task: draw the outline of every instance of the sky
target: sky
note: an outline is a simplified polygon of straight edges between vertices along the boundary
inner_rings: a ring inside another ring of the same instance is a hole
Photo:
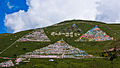
[[[120,3],[119,5],[120,0],[0,0],[0,33],[13,33],[25,30],[31,29],[44,27],[48,26],[61,22],[65,20],[79,19],[84,20],[89,20],[100,21],[108,23],[112,22],[113,23],[120,23]]]
[[[27,5],[25,0],[0,0],[0,33],[8,33],[9,32],[7,28],[7,26],[5,26],[5,21],[4,23],[5,17],[7,14],[11,14],[15,12],[19,12],[17,11],[22,10],[27,11],[28,9],[28,5]],[[11,33],[13,32],[12,30]]]

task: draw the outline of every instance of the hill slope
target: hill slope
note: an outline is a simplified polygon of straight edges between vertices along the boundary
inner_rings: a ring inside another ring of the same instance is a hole
[[[59,40],[63,39],[69,44],[74,46],[75,47],[83,50],[90,54],[94,55],[95,56],[100,56],[101,52],[103,52],[103,50],[117,46],[120,46],[118,41],[120,40],[120,32],[119,34],[120,29],[120,25],[118,24],[107,24],[100,22],[92,21],[76,20],[72,20],[70,21],[66,21],[50,26],[43,28],[46,34],[49,38],[52,41],[50,42],[33,42],[35,41],[31,42],[30,41],[28,42],[14,42],[17,40],[27,34],[33,31],[37,30],[38,29],[34,29],[20,32],[14,34],[0,35],[0,51],[2,51],[8,47],[9,47],[7,50],[5,50],[1,55],[0,53],[0,57],[15,57],[15,58],[20,55],[23,54],[25,54],[27,52],[31,52],[35,50],[36,49],[38,49],[46,46],[50,44],[52,44]],[[91,42],[75,42],[75,40],[79,38],[82,34],[86,33],[88,30],[92,29],[95,25],[99,25],[98,26],[101,30],[105,32],[110,36],[114,38],[114,40],[107,41]],[[67,32],[65,33],[71,32],[73,31],[74,33],[73,29],[72,28],[73,24],[76,24],[77,27],[74,28],[78,28],[82,31],[80,32],[79,30],[74,32],[77,33],[78,35],[78,33],[81,35],[75,36],[73,34],[73,37],[62,35],[51,35],[52,32],[56,33],[63,32]],[[13,43],[15,43],[10,47],[9,46]],[[2,60],[0,60],[0,61],[4,61]]]

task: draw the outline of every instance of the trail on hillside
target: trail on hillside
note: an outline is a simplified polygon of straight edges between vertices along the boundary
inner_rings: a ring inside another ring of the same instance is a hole
[[[2,51],[1,50],[0,55],[4,52],[11,47],[21,38],[30,33],[32,32],[30,32],[26,34],[16,40],[9,46]]]

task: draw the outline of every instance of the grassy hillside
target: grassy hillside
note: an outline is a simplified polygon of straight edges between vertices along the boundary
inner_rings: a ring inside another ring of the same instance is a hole
[[[51,42],[17,42],[11,47],[1,54],[0,57],[4,57],[2,56],[9,57],[16,57],[22,54],[25,54],[27,52],[33,51],[33,50],[41,48],[53,43],[54,43],[59,40],[62,39],[63,39],[69,44],[82,50],[85,50],[86,52],[95,56],[100,56],[101,52],[105,49],[111,48],[116,46],[120,46],[119,44],[120,44],[119,42],[120,38],[120,25],[118,24],[106,24],[101,22],[91,21],[76,20],[72,20],[70,21],[65,21],[51,26],[47,27],[44,28],[45,32],[49,38],[50,38]],[[99,25],[98,26],[101,30],[105,32],[110,36],[114,38],[114,40],[110,41],[94,42],[75,42],[74,40],[78,39],[81,35],[85,33],[89,30],[93,28],[95,25]],[[17,40],[23,36],[31,32],[31,31],[35,31],[37,29],[32,29],[34,30],[29,30],[20,32],[13,34],[4,34],[0,35],[0,51],[4,50],[6,48],[16,41]],[[96,59],[96,61],[93,61],[92,59],[90,66],[88,64],[90,63],[88,58],[88,61],[87,59],[83,60],[78,60],[78,62],[74,62],[75,60],[77,61],[76,59],[74,60],[75,59],[70,60],[66,59],[64,62],[64,60],[60,60],[58,66],[59,64],[63,64],[63,66],[63,68],[65,68],[67,67],[64,67],[64,65],[66,65],[69,60],[73,66],[72,68],[77,68],[83,64],[88,65],[87,67],[89,68],[89,67],[91,68],[92,64],[94,68],[98,67],[96,66],[98,65],[94,66],[92,63],[98,62],[98,63],[95,64],[98,64],[103,65],[103,66],[111,63],[108,62],[110,61],[106,61],[103,59]],[[67,30],[65,30],[74,24],[76,24],[82,31],[82,33],[78,32],[78,33],[82,34],[78,37],[76,37],[70,38],[72,37],[58,36],[51,36],[51,32],[59,32],[63,30],[65,31],[69,31]],[[19,68],[27,68],[23,66],[27,66],[28,66],[32,64],[33,65],[38,65],[38,62],[41,63],[47,60],[48,62],[48,59],[44,59],[36,60],[38,59],[33,59],[30,61],[32,62],[27,65],[22,65],[22,67]],[[43,66],[45,65],[47,64],[41,64],[39,65],[44,67],[41,67],[43,68],[47,68],[47,65],[46,67]],[[103,64],[102,61],[103,61],[105,63],[107,64]],[[75,65],[78,65],[78,67],[75,67]],[[86,68],[84,65],[82,68]],[[84,63],[80,63],[84,61],[85,61]],[[55,63],[50,63],[51,65]],[[4,61],[2,60],[0,59],[0,61]],[[98,61],[100,61],[102,62],[100,62]],[[108,68],[110,68],[109,66]],[[19,47],[16,47],[17,46]]]

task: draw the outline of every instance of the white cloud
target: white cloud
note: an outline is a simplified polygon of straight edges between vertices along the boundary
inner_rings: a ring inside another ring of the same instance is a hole
[[[100,13],[96,16],[96,20],[102,21],[105,22],[115,22],[113,23],[118,22],[120,23],[120,20],[117,19],[120,19],[120,0],[101,0],[99,3],[99,5],[97,9],[97,11]]]
[[[9,9],[12,9],[14,6],[11,5],[9,1],[7,4],[7,5]]]
[[[115,22],[116,23],[120,23],[120,14],[119,16]]]
[[[22,10],[21,10],[18,12],[17,12],[10,14],[6,15],[5,19],[5,23],[6,27],[8,27],[15,32],[21,31],[29,29],[36,28],[44,27],[50,25],[66,20],[76,19],[80,19],[95,20],[95,18],[97,14],[97,8],[96,10],[97,4],[95,3],[99,0],[27,0],[27,5],[28,3],[29,8],[27,12],[25,12]]]

